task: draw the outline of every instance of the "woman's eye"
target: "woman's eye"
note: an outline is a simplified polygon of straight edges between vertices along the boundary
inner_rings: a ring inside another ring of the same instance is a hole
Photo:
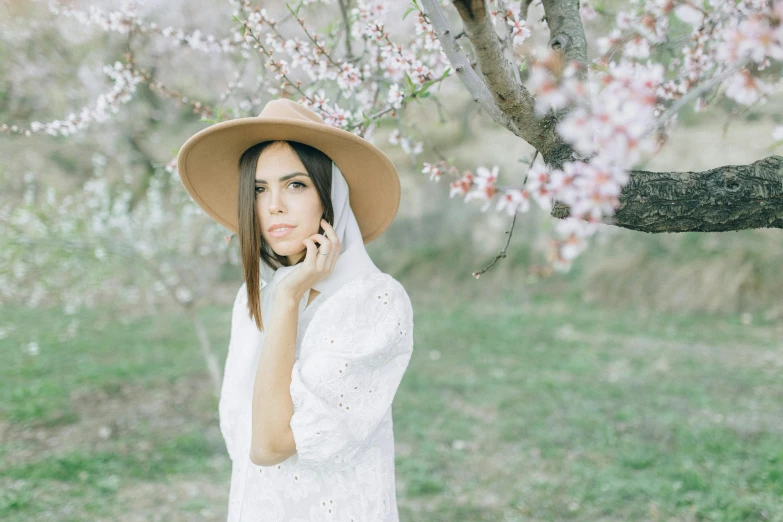
[[[299,185],[296,188],[296,190],[300,190],[305,187],[307,185],[303,183],[298,181],[293,181],[289,186]],[[255,193],[259,195],[261,189],[264,187],[258,186],[255,189]]]

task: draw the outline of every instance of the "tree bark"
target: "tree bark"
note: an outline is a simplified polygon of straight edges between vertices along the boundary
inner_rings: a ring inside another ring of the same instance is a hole
[[[629,182],[623,189],[619,198],[620,204],[614,215],[604,219],[603,223],[638,231],[657,233],[664,232],[716,232],[763,228],[783,228],[783,156],[771,156],[748,165],[728,165],[701,172],[663,172],[633,171]],[[554,217],[563,218],[568,216],[568,206],[557,202],[551,212]]]

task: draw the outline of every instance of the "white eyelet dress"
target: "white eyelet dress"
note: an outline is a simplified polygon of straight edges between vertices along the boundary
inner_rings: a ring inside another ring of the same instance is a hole
[[[410,299],[401,284],[387,274],[380,272],[355,277],[330,295],[319,294],[308,306],[309,291],[301,300],[295,359],[290,390],[294,407],[291,425],[298,453],[276,466],[257,466],[250,459],[252,391],[260,352],[259,332],[247,311],[247,296],[245,284],[240,288],[234,303],[230,340],[219,407],[220,426],[232,464],[227,522],[399,522],[395,488],[394,441],[391,404],[412,355],[413,343],[413,315]]]

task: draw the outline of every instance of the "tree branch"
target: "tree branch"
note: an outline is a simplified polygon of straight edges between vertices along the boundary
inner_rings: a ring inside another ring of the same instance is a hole
[[[429,20],[443,49],[459,78],[470,94],[475,102],[479,103],[495,122],[505,127],[515,134],[524,138],[515,124],[494,102],[493,95],[488,87],[476,73],[467,58],[462,52],[457,43],[448,21],[440,6],[436,0],[422,0],[422,10]]]
[[[473,45],[478,66],[496,105],[505,116],[511,119],[518,131],[517,135],[539,150],[546,159],[551,149],[559,140],[555,130],[556,118],[551,114],[539,119],[535,113],[535,100],[531,93],[523,86],[516,81],[513,69],[516,65],[507,59],[504,55],[485,0],[454,0],[454,4],[464,24],[464,30]]]
[[[701,172],[666,172],[632,171],[629,183],[623,188],[619,198],[620,204],[614,215],[604,219],[602,223],[638,231],[654,233],[667,232],[716,232],[762,228],[783,228],[783,156],[774,155],[746,165],[728,165]],[[559,218],[569,217],[569,206],[557,202],[552,209],[552,216]]]
[[[353,55],[351,45],[351,27],[349,19],[348,11],[348,7],[346,0],[339,0],[339,5],[346,33],[345,37],[346,55],[346,61],[350,62],[353,58]]]
[[[545,18],[550,31],[549,47],[562,53],[565,62],[574,61],[580,65],[577,76],[580,80],[584,80],[587,72],[587,43],[579,9],[579,3],[571,0],[542,0],[545,13]]]

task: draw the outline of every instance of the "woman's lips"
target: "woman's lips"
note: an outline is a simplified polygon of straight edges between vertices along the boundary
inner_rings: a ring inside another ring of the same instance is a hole
[[[270,235],[277,238],[286,236],[293,231],[293,227],[288,227],[290,228],[279,228],[274,230],[270,232]]]

